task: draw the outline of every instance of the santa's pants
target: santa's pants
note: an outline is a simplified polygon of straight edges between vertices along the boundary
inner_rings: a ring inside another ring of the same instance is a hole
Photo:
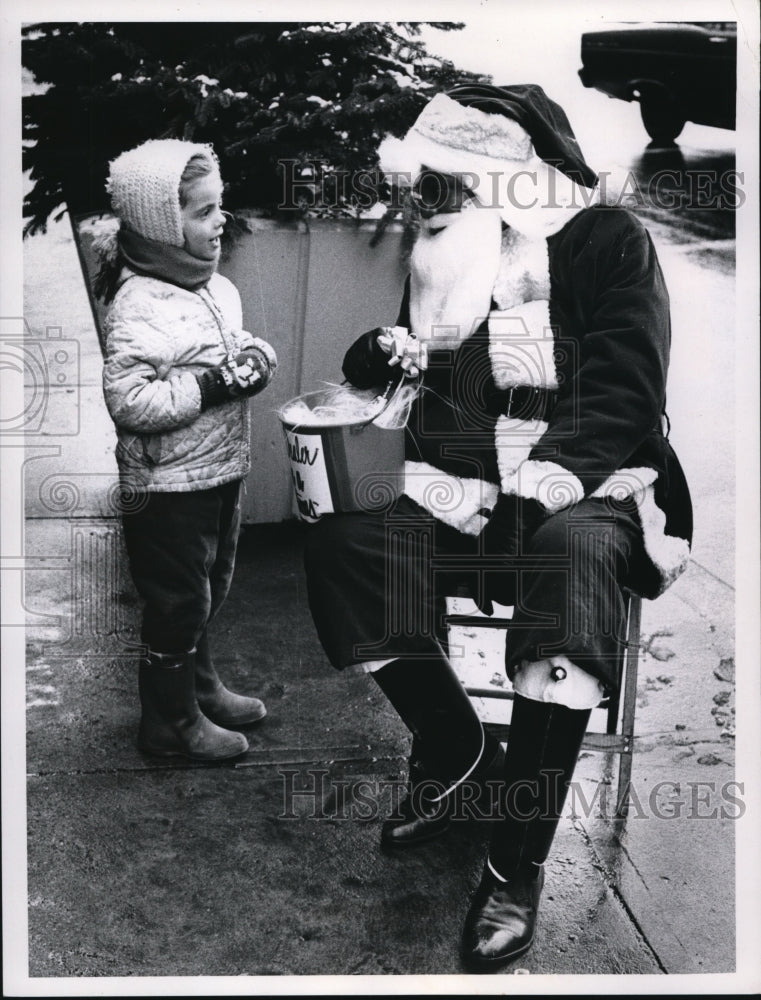
[[[484,580],[494,572],[494,561],[484,556],[482,539],[467,536],[435,519],[404,495],[388,512],[326,515],[307,529],[305,560],[310,608],[320,640],[332,665],[338,669],[402,657],[406,659],[436,655],[444,639],[445,596],[465,581],[471,593],[483,595]],[[522,665],[564,656],[612,690],[618,687],[626,621],[623,589],[644,556],[641,528],[634,503],[589,499],[549,517],[530,537],[524,538],[521,552],[506,560],[500,572],[500,595],[508,594],[515,609],[507,635],[506,666],[511,680]]]

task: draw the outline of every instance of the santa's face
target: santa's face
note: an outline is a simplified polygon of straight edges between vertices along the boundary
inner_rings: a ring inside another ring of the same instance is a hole
[[[441,173],[424,168],[413,186],[412,197],[424,219],[430,219],[436,215],[445,215],[458,212],[473,196],[467,188],[461,176]]]
[[[432,173],[428,172],[428,187],[419,186],[419,197],[428,196],[425,211],[421,208],[421,226],[410,258],[411,280],[410,317],[412,330],[420,341],[435,349],[456,346],[469,337],[488,315],[500,261],[501,221],[498,211],[482,205],[470,196],[462,183],[441,184],[437,178],[449,179],[439,174],[434,182]]]

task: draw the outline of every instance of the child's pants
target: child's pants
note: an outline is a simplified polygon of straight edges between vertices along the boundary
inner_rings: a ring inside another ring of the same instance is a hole
[[[155,653],[186,653],[194,648],[228,593],[232,577],[241,518],[240,501],[241,479],[209,489],[187,492],[160,492],[144,494],[139,509],[123,515],[123,525],[132,578],[144,603],[141,639]]]

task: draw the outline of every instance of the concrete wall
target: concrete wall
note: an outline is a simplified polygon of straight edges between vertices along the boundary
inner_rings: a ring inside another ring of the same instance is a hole
[[[248,479],[244,513],[245,523],[277,522],[292,516],[292,490],[283,434],[276,410],[294,396],[322,387],[327,382],[340,383],[342,355],[353,340],[366,329],[395,322],[405,274],[400,260],[400,226],[390,227],[377,247],[369,246],[376,223],[357,224],[351,221],[321,220],[283,224],[251,217],[248,221],[251,231],[239,235],[231,252],[220,264],[220,271],[234,282],[241,293],[245,328],[271,342],[279,357],[278,375],[266,392],[252,401],[252,469]],[[78,249],[88,288],[94,265],[91,245],[96,217],[82,217],[75,221]],[[90,298],[100,337],[103,312],[101,304]]]

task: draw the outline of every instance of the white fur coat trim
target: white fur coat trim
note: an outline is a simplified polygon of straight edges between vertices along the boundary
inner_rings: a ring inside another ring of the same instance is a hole
[[[499,310],[504,311],[522,303],[534,300],[549,300],[550,294],[549,253],[547,241],[543,237],[531,239],[507,226],[502,233],[502,240],[499,272],[492,293],[493,298]]]
[[[433,516],[465,534],[476,536],[481,533],[497,500],[499,489],[496,485],[479,479],[454,476],[425,463],[407,461],[405,465],[405,493]],[[653,485],[658,474],[653,469],[643,467],[620,470],[612,475],[593,493],[592,497],[634,498],[641,520],[646,553],[661,576],[661,594],[683,573],[689,559],[690,549],[687,540],[665,534],[665,513],[656,505]],[[502,492],[537,499],[553,513],[583,499],[583,490],[577,477],[555,463],[529,460],[524,458],[546,429],[546,423],[537,421],[531,434],[524,430],[510,435],[511,446],[498,447]],[[500,418],[504,429],[510,418]],[[525,434],[524,441],[517,443],[521,433]]]
[[[621,469],[611,475],[590,495],[594,498],[611,498],[615,500],[623,500],[629,497],[636,497],[648,487],[654,483],[657,477],[657,470],[647,467]]]
[[[656,505],[653,486],[650,485],[636,497],[643,533],[645,551],[661,576],[661,586],[659,594],[664,592],[685,570],[689,559],[690,549],[688,540],[665,534],[666,514]]]
[[[656,505],[653,485],[658,476],[656,470],[646,467],[620,469],[607,478],[601,486],[590,495],[596,498],[610,497],[620,501],[632,496],[636,504],[642,526],[645,551],[660,575],[662,593],[685,571],[690,553],[688,540],[665,534],[666,514]],[[527,460],[516,471],[509,481],[502,480],[502,491],[537,500],[548,510],[554,513],[583,499],[583,487],[577,477],[555,463]]]
[[[495,504],[498,494],[498,486],[479,479],[458,477],[438,469],[427,463],[406,461],[405,466],[405,479],[404,492],[434,517],[465,534],[476,536],[482,531]]]
[[[554,513],[584,499],[584,490],[581,481],[571,472],[554,462],[528,459],[520,467],[515,474],[513,488],[507,492],[512,492],[523,498],[535,499],[547,510]]]
[[[529,421],[503,416],[497,418],[495,429],[495,447],[500,476],[501,492],[508,494],[517,492],[517,479],[518,471],[527,460],[531,450],[546,432],[548,425],[546,421],[538,420]]]
[[[535,300],[518,304],[507,310],[490,312],[488,321],[490,358],[493,377],[497,388],[505,390],[516,386],[529,386],[537,388],[557,389],[558,383],[555,361],[555,339],[550,323],[549,304],[548,300]]]
[[[584,499],[584,491],[581,481],[573,473],[556,463],[527,459],[516,471],[511,482],[503,485],[503,492],[513,492],[522,497],[536,499],[549,511],[556,512]],[[590,496],[594,498],[610,498],[620,501],[633,496],[638,502],[645,490],[652,485],[657,477],[656,470],[646,467],[621,469],[610,475]],[[512,489],[505,489],[505,485],[510,485]]]

